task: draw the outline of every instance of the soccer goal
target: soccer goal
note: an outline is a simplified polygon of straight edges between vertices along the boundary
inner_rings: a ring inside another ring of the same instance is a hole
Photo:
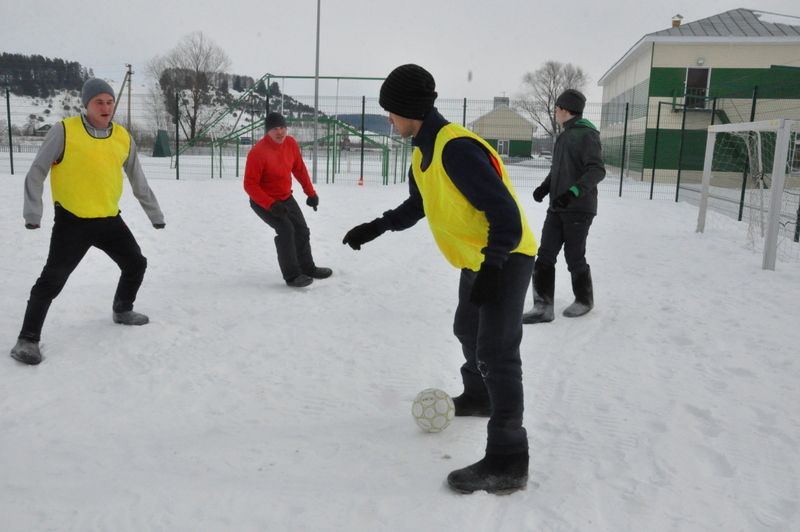
[[[697,232],[704,232],[710,199],[714,199],[716,203],[739,207],[739,217],[744,221],[746,216],[749,242],[755,247],[763,245],[762,269],[775,270],[779,240],[797,244],[800,231],[797,224],[800,217],[800,165],[798,161],[798,133],[800,121],[783,119],[753,122],[724,124],[709,126],[705,155],[697,227]]]

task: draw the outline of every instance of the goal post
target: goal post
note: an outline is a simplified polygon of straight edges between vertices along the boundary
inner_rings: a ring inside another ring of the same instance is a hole
[[[740,182],[743,173],[749,181],[742,184],[742,202],[744,202],[745,185],[749,183],[757,198],[748,206],[751,212],[750,231],[757,231],[763,239],[762,269],[774,270],[777,256],[778,236],[781,226],[781,214],[787,171],[791,172],[797,144],[798,121],[783,118],[763,121],[723,124],[709,126],[704,161],[696,232],[704,232],[709,204],[709,199],[712,195],[712,180],[726,176],[730,184],[738,172]],[[734,188],[727,186],[727,193],[731,192]]]

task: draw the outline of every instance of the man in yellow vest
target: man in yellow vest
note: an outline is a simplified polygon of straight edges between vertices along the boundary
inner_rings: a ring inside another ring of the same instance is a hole
[[[26,229],[39,229],[43,211],[42,198],[44,182],[49,171],[55,214],[48,257],[42,272],[31,291],[18,341],[10,353],[13,358],[25,364],[38,365],[42,359],[39,344],[42,327],[51,302],[62,290],[68,278],[91,247],[104,251],[120,268],[121,274],[112,305],[112,318],[115,323],[127,325],[145,325],[149,320],[146,315],[133,311],[133,306],[147,266],[147,261],[134,237],[120,215],[119,202],[123,186],[123,167],[133,191],[156,230],[165,227],[164,217],[157,201],[144,176],[133,139],[123,127],[111,121],[115,102],[113,89],[105,81],[96,78],[85,81],[81,95],[86,112],[80,116],[67,118],[50,129],[41,146],[26,177],[23,215]]]
[[[380,105],[389,112],[389,120],[403,138],[412,138],[413,151],[409,179],[410,195],[402,204],[370,222],[357,225],[345,235],[343,242],[356,250],[388,230],[397,231],[407,229],[425,216],[437,244],[445,258],[461,272],[458,303],[454,320],[454,333],[461,344],[465,361],[461,368],[464,392],[454,399],[457,416],[489,416],[487,442],[484,458],[476,463],[450,473],[447,480],[452,489],[464,493],[482,490],[492,493],[505,493],[525,488],[528,476],[528,439],[523,424],[523,390],[520,351],[524,300],[537,249],[536,241],[499,155],[488,143],[467,129],[447,121],[434,107],[436,97],[435,82],[431,74],[418,65],[408,64],[392,70],[380,89]]]

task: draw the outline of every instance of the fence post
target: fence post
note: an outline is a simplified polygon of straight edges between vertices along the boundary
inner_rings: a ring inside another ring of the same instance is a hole
[[[651,177],[651,183],[649,199],[653,200],[654,185],[657,157],[657,153],[659,133],[660,124],[661,104],[665,102],[658,102],[658,106],[656,126],[654,142],[654,148]]]
[[[737,220],[741,221],[743,217],[743,210],[745,199],[747,179],[750,161],[749,149],[745,158],[745,167],[743,171],[738,216]],[[753,122],[755,118],[756,106],[757,100],[758,86],[754,86],[751,104],[750,122]]]
[[[8,128],[9,150],[10,163],[11,175],[14,175],[13,150],[13,143],[12,130],[10,108],[10,91],[8,87],[6,89],[6,100]]]
[[[365,96],[362,96],[361,124],[361,137],[360,160],[360,176],[358,184],[363,185],[364,169],[365,131]]]
[[[626,149],[627,133],[628,122],[629,108],[629,102],[626,102],[625,106],[624,123],[621,160],[620,171],[619,197],[622,197],[622,190],[624,173],[625,165]]]
[[[466,127],[466,116],[467,104],[467,100],[466,96],[463,100],[462,124],[463,127]]]
[[[686,106],[684,102],[679,144],[678,159],[678,168],[676,181],[676,185],[675,202],[679,202],[679,195],[680,183],[682,167],[682,158],[684,139],[685,128],[686,118]]]
[[[175,133],[175,158],[176,180],[179,180],[179,98],[177,90],[175,96],[175,122],[176,126]]]

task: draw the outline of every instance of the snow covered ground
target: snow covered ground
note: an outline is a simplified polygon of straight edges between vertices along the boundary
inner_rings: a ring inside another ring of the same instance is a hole
[[[451,331],[459,275],[440,257],[424,221],[406,232],[387,234],[356,252],[340,244],[346,230],[401,202],[406,186],[318,185],[320,210],[306,209],[317,264],[334,268],[334,276],[301,290],[287,288],[279,276],[271,232],[250,210],[239,180],[150,180],[167,217],[167,229],[154,231],[127,188],[122,203],[123,212],[150,263],[136,308],[152,317],[141,329],[113,325],[110,306],[118,273],[113,263],[98,250],[91,250],[52,307],[43,335],[44,362],[38,367],[22,366],[6,356],[18,333],[28,293],[46,259],[53,209],[47,206],[42,230],[25,231],[21,215],[24,169],[13,176],[0,168],[0,295],[0,339],[0,530],[341,531],[779,531],[800,530],[800,328],[797,323],[800,273],[796,263],[779,263],[776,272],[761,270],[761,255],[744,247],[743,224],[715,215],[705,234],[695,234],[696,208],[687,204],[603,195],[587,252],[595,281],[596,310],[583,318],[526,327],[522,348],[531,461],[529,489],[507,496],[453,494],[444,484],[447,473],[482,457],[486,420],[457,418],[442,434],[420,433],[409,412],[415,393],[430,386],[459,393],[460,348]],[[556,304],[559,311],[572,301],[566,267],[557,266]],[[545,209],[519,190],[538,236]]]

